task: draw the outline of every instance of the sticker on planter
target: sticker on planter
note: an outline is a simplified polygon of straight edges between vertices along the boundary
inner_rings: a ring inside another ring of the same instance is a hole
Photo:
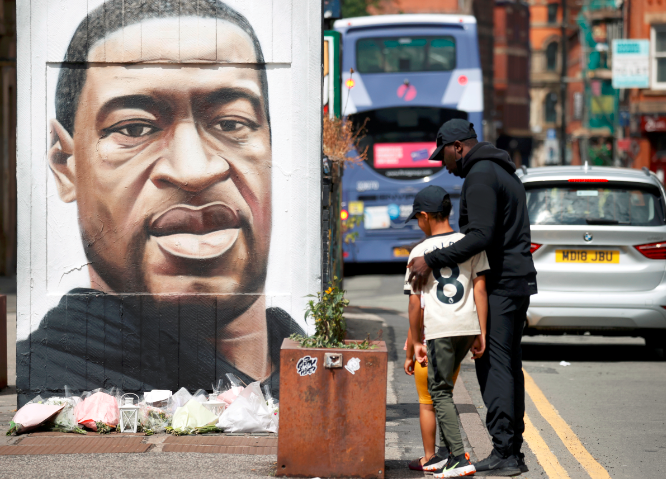
[[[360,359],[358,358],[351,358],[347,363],[345,367],[346,370],[353,374],[360,369]]]
[[[300,376],[312,375],[316,372],[317,366],[317,358],[313,358],[309,355],[298,360],[297,366],[297,371]]]

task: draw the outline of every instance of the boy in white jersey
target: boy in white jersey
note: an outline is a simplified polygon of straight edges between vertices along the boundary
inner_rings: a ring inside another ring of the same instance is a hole
[[[421,292],[414,290],[408,280],[410,273],[409,267],[405,277],[405,293],[409,295],[409,315],[411,336],[417,361],[423,365],[428,364],[428,389],[434,404],[440,428],[440,447],[446,446],[450,452],[449,458],[442,458],[441,466],[434,471],[435,478],[464,476],[474,474],[475,469],[465,452],[458,424],[458,420],[452,397],[454,372],[471,348],[474,359],[481,358],[485,349],[485,339],[487,312],[488,307],[484,273],[490,269],[485,251],[452,268],[434,269],[423,291],[425,300],[424,319],[427,347],[419,342],[420,334]],[[413,211],[407,221],[416,218],[427,238],[412,250],[408,262],[435,249],[447,247],[465,236],[452,230],[448,220],[452,207],[449,195],[441,187],[430,185],[415,196]]]

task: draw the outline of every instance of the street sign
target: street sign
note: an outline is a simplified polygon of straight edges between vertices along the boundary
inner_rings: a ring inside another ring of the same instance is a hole
[[[626,88],[649,88],[649,40],[617,39],[612,41],[612,78],[613,88],[617,89]]]
[[[666,132],[666,117],[662,116],[654,115],[642,115],[641,118],[641,130],[647,133],[662,132]]]

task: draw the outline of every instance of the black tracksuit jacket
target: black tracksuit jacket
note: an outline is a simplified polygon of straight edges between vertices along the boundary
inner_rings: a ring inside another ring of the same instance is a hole
[[[457,161],[457,170],[465,180],[461,194],[459,224],[461,232],[467,236],[447,248],[439,249],[425,255],[425,261],[432,269],[452,266],[464,262],[476,254],[486,250],[491,270],[486,274],[488,293],[511,297],[537,294],[536,273],[530,251],[531,235],[524,186],[515,174],[516,168],[508,153],[487,142],[480,142],[472,148],[465,157]]]

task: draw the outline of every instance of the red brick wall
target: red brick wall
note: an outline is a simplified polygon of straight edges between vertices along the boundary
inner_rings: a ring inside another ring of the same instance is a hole
[[[638,39],[650,39],[651,24],[666,24],[666,2],[662,0],[634,0],[629,5],[628,14],[629,38]],[[656,91],[648,89],[631,89],[630,94],[630,113],[640,115],[637,109],[654,110],[654,114],[666,117],[666,91]],[[640,137],[635,138],[640,147],[639,153],[634,160],[633,167],[637,168],[646,167],[651,168],[651,161],[656,151],[656,147],[645,134]]]
[[[525,4],[504,1],[495,3],[494,10],[494,72],[495,120],[501,124],[499,133],[503,133],[511,136],[528,136],[529,122],[529,7]]]

